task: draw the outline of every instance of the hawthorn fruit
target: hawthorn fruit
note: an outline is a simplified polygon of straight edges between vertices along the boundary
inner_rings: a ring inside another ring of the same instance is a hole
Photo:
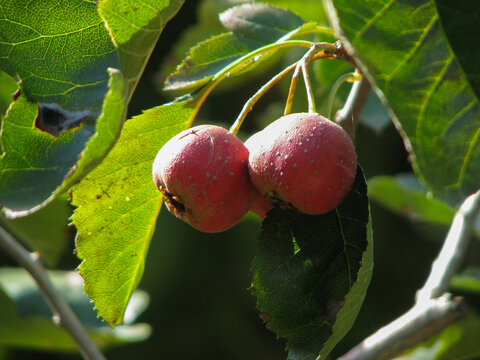
[[[253,182],[262,195],[271,202],[308,214],[320,214],[325,213],[335,208],[349,191],[353,183],[356,174],[357,160],[354,146],[349,136],[340,126],[316,113],[294,113],[282,117],[270,124],[261,131],[250,137],[245,144],[249,151],[249,172]]]
[[[162,193],[168,210],[198,230],[211,233],[224,231],[236,225],[248,211],[257,191],[250,179],[248,171],[248,150],[238,138],[222,127],[211,125],[201,125],[183,131],[172,138],[160,149],[153,164],[152,174],[154,183]]]

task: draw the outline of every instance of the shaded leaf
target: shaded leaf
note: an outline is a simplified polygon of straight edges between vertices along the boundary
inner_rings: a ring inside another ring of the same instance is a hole
[[[165,90],[190,89],[195,89],[209,81],[214,75],[236,60],[254,50],[281,40],[287,40],[303,31],[315,28],[316,24],[310,23],[306,24],[297,16],[293,13],[264,4],[257,3],[241,5],[228,10],[221,14],[220,18],[225,27],[232,32],[214,36],[192,48],[187,57],[180,65],[172,75],[168,77],[165,86]],[[258,64],[260,59],[265,59],[267,55],[257,57],[253,60],[232,70],[230,76],[252,69]]]
[[[0,346],[67,352],[77,352],[78,348],[67,332],[53,322],[51,310],[42,295],[29,275],[24,269],[16,268],[1,268],[0,273],[0,315],[2,319],[0,323]],[[150,335],[150,327],[146,324],[133,324],[138,315],[144,311],[148,303],[148,296],[145,292],[137,291],[129,305],[130,318],[128,324],[113,330],[106,324],[97,319],[90,300],[83,292],[82,279],[76,272],[60,271],[50,271],[49,275],[56,289],[62,294],[87,330],[96,344],[102,348],[144,340]]]
[[[3,0],[0,5],[0,68],[12,76],[18,76],[23,90],[31,102],[55,103],[67,109],[89,109],[93,112],[99,112],[107,88],[108,78],[107,67],[120,68],[117,54],[102,20],[98,15],[95,3],[81,0],[73,0],[59,4],[57,0],[46,0],[39,2],[24,0]]]
[[[21,81],[23,100],[15,102],[9,114],[4,120],[2,135],[4,155],[0,164],[0,202],[10,210],[9,216],[22,216],[37,210],[78,181],[102,160],[116,141],[124,119],[126,107],[156,41],[166,23],[180,7],[182,1],[149,0],[133,6],[128,0],[114,1],[106,0],[98,3],[93,1],[74,0],[60,4],[52,0],[38,2],[5,0],[0,5],[0,68],[12,75],[18,76]],[[121,75],[125,73],[126,85]]]
[[[455,210],[439,200],[427,196],[427,191],[418,181],[414,174],[405,173],[392,176],[379,176],[371,178],[368,182],[369,188],[369,195],[371,199],[381,204],[391,210],[399,214],[409,217],[410,219],[449,226],[452,221],[455,214]]]
[[[12,96],[17,89],[17,84],[14,79],[4,72],[0,71],[0,120],[2,118],[11,102],[12,102],[13,98]]]
[[[78,230],[77,239],[77,255],[84,260],[80,266],[80,272],[85,280],[85,291],[95,303],[95,307],[104,319],[113,326],[122,323],[126,306],[143,273],[145,259],[157,216],[161,205],[161,195],[154,185],[151,174],[153,161],[158,151],[164,143],[174,135],[189,126],[199,104],[197,100],[190,98],[153,108],[126,122],[119,141],[102,163],[81,182],[73,188],[72,203],[77,207],[72,220]]]
[[[463,69],[469,82],[476,94],[477,98],[480,98],[480,68],[478,65],[480,62],[480,42],[475,40],[480,38],[480,27],[478,26],[480,10],[480,2],[476,1],[466,0],[448,1],[450,0],[435,0],[441,23],[446,35],[458,61]]]
[[[457,291],[470,292],[480,294],[480,267],[469,267],[460,273],[455,275],[452,279],[450,285],[451,288]]]
[[[403,137],[415,171],[436,197],[446,199],[450,204],[457,204],[479,187],[480,171],[480,145],[480,104],[445,35],[433,0],[402,1],[353,2],[346,0],[329,0],[329,10],[336,29],[346,43],[347,49],[353,56],[383,102],[389,105],[392,119]],[[476,42],[477,38],[473,37],[464,41]]]
[[[69,219],[72,213],[72,208],[68,202],[66,196],[60,196],[43,208],[30,216],[9,220],[0,214],[0,223],[7,228],[12,235],[17,239],[24,243],[30,249],[39,252],[43,261],[49,266],[55,266],[67,249],[73,250],[73,229],[68,227]]]
[[[325,357],[350,328],[357,315],[368,286],[372,268],[372,247],[367,245],[372,241],[371,229],[367,232],[369,217],[368,201],[365,182],[362,171],[358,167],[356,179],[351,191],[337,208],[323,215],[305,215],[286,210],[275,209],[269,212],[264,222],[252,268],[253,275],[252,290],[257,299],[257,308],[261,311],[269,329],[275,332],[277,336],[288,339],[289,359],[315,359],[320,354]]]
[[[370,91],[363,109],[360,115],[359,120],[361,124],[367,126],[378,134],[381,134],[391,123],[389,115],[385,107],[378,98],[374,91]]]
[[[122,74],[117,70],[111,69],[110,89],[105,99],[102,114],[95,124],[87,124],[71,131],[65,131],[56,137],[35,127],[38,115],[38,109],[37,105],[27,100],[23,93],[14,103],[3,120],[2,125],[1,143],[3,152],[0,163],[0,201],[7,209],[7,214],[11,217],[28,214],[41,208],[51,201],[59,194],[65,191],[101,161],[113,145],[120,132],[125,115],[124,80]]]
[[[220,15],[220,20],[227,30],[232,32],[239,37],[248,38],[261,44],[271,43],[279,39],[293,30],[301,26],[305,23],[302,19],[293,13],[270,5],[259,3],[254,4],[244,4],[227,10]]]
[[[97,7],[100,14],[105,21],[108,29],[117,49],[122,71],[127,79],[128,85],[128,98],[129,100],[135,88],[153,49],[166,23],[173,17],[183,4],[184,0],[143,0],[142,2],[136,3],[129,0],[102,0]]]

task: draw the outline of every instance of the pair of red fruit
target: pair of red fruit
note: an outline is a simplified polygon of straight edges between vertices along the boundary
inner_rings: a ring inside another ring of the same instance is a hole
[[[310,113],[297,113],[283,116],[249,138],[244,144],[234,135],[223,128],[212,125],[201,125],[185,130],[168,141],[159,151],[153,165],[153,179],[158,189],[162,192],[166,205],[171,212],[197,229],[204,232],[218,232],[226,230],[237,224],[250,209],[263,218],[274,203],[307,214],[322,214],[334,209],[350,190],[356,173],[357,161],[354,146],[349,136],[340,126],[318,114]]]

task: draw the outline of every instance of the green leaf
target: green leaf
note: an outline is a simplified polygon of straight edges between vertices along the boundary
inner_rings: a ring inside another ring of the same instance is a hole
[[[351,191],[337,208],[328,213],[316,216],[299,214],[288,210],[275,209],[269,212],[264,222],[252,268],[253,275],[252,290],[257,299],[257,308],[262,312],[268,328],[275,332],[277,336],[288,339],[289,359],[314,359],[318,356],[325,357],[352,326],[359,310],[368,286],[373,265],[368,203],[366,186],[362,171],[358,167],[356,179]]]
[[[408,217],[414,220],[419,220],[425,222],[450,226],[456,211],[444,203],[431,197],[428,197],[426,190],[418,181],[414,174],[409,173],[392,176],[379,176],[369,179],[368,184],[370,198],[397,213]]]
[[[45,351],[78,352],[78,348],[67,332],[52,321],[52,313],[46,301],[27,272],[23,269],[17,268],[0,268],[0,316],[2,320],[0,324],[0,346],[37,349]],[[129,305],[130,316],[126,325],[113,330],[106,324],[99,321],[96,317],[89,299],[83,292],[82,279],[76,272],[64,271],[50,271],[48,274],[56,289],[66,300],[98,346],[107,347],[145,340],[151,334],[149,325],[142,323],[133,324],[135,320],[145,309],[148,304],[148,295],[144,292],[138,290]]]
[[[214,36],[192,48],[187,57],[172,75],[168,77],[165,86],[165,90],[194,89],[208,82],[216,74],[239,58],[255,50],[278,41],[285,41],[304,31],[311,30],[317,26],[313,23],[305,24],[300,18],[293,13],[264,4],[257,3],[241,5],[228,10],[221,14],[220,18],[225,27],[232,32]],[[252,69],[258,64],[260,59],[266,59],[267,55],[259,56],[249,62],[232,70],[230,76],[244,72]]]
[[[3,155],[0,159],[0,201],[7,209],[7,215],[14,217],[28,214],[41,208],[82,178],[89,171],[100,162],[113,145],[119,134],[125,115],[125,92],[123,75],[117,70],[111,69],[110,87],[103,106],[102,115],[98,118],[96,126],[92,123],[70,131],[65,131],[56,137],[35,127],[38,115],[37,105],[27,100],[24,93],[15,101],[2,122],[1,144],[3,149]]]
[[[463,271],[459,274],[457,274],[451,279],[450,287],[454,290],[458,291],[475,293],[480,294],[480,267],[468,267]]]
[[[40,2],[25,0],[2,0],[0,4],[0,68],[12,76],[18,76],[21,81],[22,90],[31,102],[56,103],[67,109],[89,109],[93,112],[99,112],[107,88],[108,78],[107,67],[119,68],[118,57],[104,24],[97,12],[96,3],[79,0],[74,0],[60,3],[54,0],[44,0]]]
[[[478,17],[480,13],[480,5],[479,1],[465,0],[452,1],[446,0],[435,0],[441,23],[446,35],[459,63],[466,75],[469,82],[476,94],[477,98],[480,98],[480,69],[478,65],[480,62],[480,42],[475,40],[480,38],[480,29],[478,25]]]
[[[9,114],[5,117],[2,130],[3,154],[0,160],[0,200],[6,208],[9,216],[23,216],[37,210],[77,182],[99,163],[112,147],[117,139],[125,117],[126,107],[159,35],[166,23],[180,7],[183,1],[149,0],[135,6],[128,0],[115,1],[105,0],[99,3],[92,1],[74,0],[60,4],[52,0],[47,0],[40,2],[3,0],[0,4],[0,68],[21,80],[22,98],[15,102]]]
[[[77,239],[77,254],[83,261],[79,269],[85,281],[85,290],[94,302],[100,316],[113,326],[122,323],[126,306],[143,273],[145,259],[157,216],[161,205],[161,195],[154,185],[151,174],[153,161],[158,151],[167,140],[190,125],[201,100],[189,98],[183,100],[167,104],[148,110],[143,114],[127,121],[116,145],[102,163],[83,180],[73,188],[72,203],[77,207],[72,220],[78,230]]]
[[[480,316],[475,312],[471,312],[466,318],[454,323],[441,332],[419,346],[410,351],[406,354],[396,358],[396,360],[441,360],[478,359],[480,356],[480,345],[478,341],[478,335],[480,332]]]
[[[7,228],[12,235],[17,239],[23,242],[28,248],[39,252],[43,261],[49,266],[55,266],[68,248],[73,249],[73,230],[70,234],[71,229],[68,228],[69,219],[72,213],[72,208],[68,202],[66,196],[60,196],[43,208],[30,216],[16,219],[8,219],[4,216],[0,214],[0,223]]]
[[[273,6],[260,3],[255,4],[244,4],[227,10],[220,15],[220,19],[225,28],[239,37],[248,38],[261,44],[271,43],[286,35],[291,31],[296,29],[305,23],[302,19],[293,13]]]
[[[0,71],[0,121],[12,101],[12,96],[17,89],[17,84],[14,79],[4,72]]]
[[[407,149],[410,153],[415,172],[428,186],[435,196],[446,200],[451,204],[457,204],[478,188],[480,176],[480,145],[480,104],[445,35],[433,0],[425,0],[405,2],[387,1],[368,2],[344,0],[328,0],[329,11],[337,31],[346,43],[347,48],[384,103],[388,104],[392,118],[404,139]],[[466,33],[464,42],[477,42],[478,38]]]
[[[98,11],[105,21],[111,36],[117,48],[121,66],[123,72],[128,81],[128,98],[129,100],[138,82],[153,49],[166,23],[175,15],[182,5],[185,0],[144,0],[138,3],[130,0],[102,0],[98,6]]]

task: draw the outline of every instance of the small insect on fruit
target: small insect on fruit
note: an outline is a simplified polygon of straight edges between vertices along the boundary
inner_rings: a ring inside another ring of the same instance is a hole
[[[250,179],[248,172],[248,151],[242,142],[235,136],[222,127],[211,125],[201,125],[181,132],[167,142],[159,151],[154,162],[152,172],[154,183],[162,193],[167,207],[171,212],[197,229],[204,232],[219,232],[229,229],[238,223],[248,211],[255,196],[256,190]]]
[[[249,151],[249,168],[251,179],[260,192],[271,202],[308,214],[322,214],[334,209],[349,191],[353,183],[356,174],[357,160],[354,146],[348,134],[338,125],[318,114],[312,113],[295,113],[281,117],[248,139],[245,144]]]

